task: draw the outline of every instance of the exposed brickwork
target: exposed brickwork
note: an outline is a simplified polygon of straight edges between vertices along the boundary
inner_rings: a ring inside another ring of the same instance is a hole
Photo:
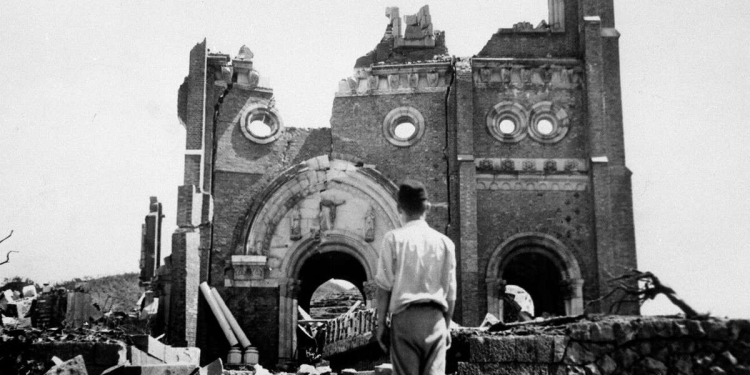
[[[333,138],[333,151],[352,155],[372,164],[389,179],[397,182],[407,178],[414,178],[424,182],[430,194],[430,198],[432,202],[445,204],[446,207],[435,206],[428,217],[429,224],[443,232],[448,224],[447,204],[448,200],[447,177],[448,166],[443,154],[446,150],[445,93],[425,93],[409,95],[389,95],[374,97],[337,97],[334,101],[331,123]],[[422,138],[415,146],[404,148],[395,146],[387,141],[382,132],[382,124],[386,114],[391,110],[402,106],[408,106],[417,109],[424,117],[426,128]]]
[[[581,52],[579,46],[578,21],[581,17],[578,11],[578,5],[576,1],[566,1],[565,8],[565,33],[557,33],[513,32],[513,30],[501,29],[491,38],[482,50],[478,53],[477,57],[501,57],[524,58],[540,58],[581,57]],[[518,20],[522,22],[531,20]]]

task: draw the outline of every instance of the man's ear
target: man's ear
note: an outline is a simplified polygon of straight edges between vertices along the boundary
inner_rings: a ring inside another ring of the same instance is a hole
[[[430,210],[432,206],[430,202],[429,201],[425,201],[423,204],[424,208],[425,208],[425,212],[429,211]]]

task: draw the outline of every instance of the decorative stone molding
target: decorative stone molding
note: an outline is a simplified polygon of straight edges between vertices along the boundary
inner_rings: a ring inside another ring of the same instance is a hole
[[[509,143],[517,143],[527,136],[527,125],[528,113],[525,107],[521,104],[508,101],[504,101],[497,104],[486,114],[486,126],[489,133],[496,139],[502,142]],[[513,129],[505,129],[504,122],[512,123]]]
[[[569,130],[569,125],[570,121],[567,112],[562,108],[550,102],[540,102],[533,105],[530,111],[529,134],[532,139],[542,143],[555,143],[563,139]],[[540,127],[541,121],[548,121],[551,126],[550,131],[545,133]]]
[[[504,58],[472,58],[471,62],[473,73],[473,78],[476,88],[499,87],[537,89],[581,89],[584,82],[584,71],[582,61],[574,59],[526,59]]]
[[[265,273],[267,258],[266,256],[252,255],[233,255],[231,259],[232,266],[234,273],[234,280],[261,280],[265,278]]]
[[[278,111],[274,108],[262,103],[255,102],[249,104],[244,107],[240,115],[240,128],[244,136],[251,141],[258,144],[265,144],[270,143],[276,140],[283,134],[284,126]],[[251,127],[252,123],[258,121],[264,123],[270,130],[269,134],[261,134]]]
[[[418,142],[424,134],[425,128],[425,123],[424,118],[419,111],[412,107],[399,107],[390,111],[386,116],[383,122],[382,128],[385,138],[392,144],[396,146],[403,147],[411,146]],[[409,122],[416,128],[410,137],[406,138],[399,137],[395,131],[398,125]]]
[[[521,191],[525,190],[530,191],[587,191],[589,183],[588,176],[584,175],[571,175],[567,176],[545,175],[507,175],[499,174],[495,175],[481,174],[476,174],[476,190],[510,190]]]
[[[527,173],[538,174],[542,173],[547,174],[579,174],[588,172],[588,165],[585,159],[551,159],[497,158],[477,158],[473,161],[478,172],[490,174],[512,174]]]
[[[342,80],[336,93],[336,97],[403,94],[414,93],[444,92],[450,84],[450,78],[451,62],[437,62],[397,65],[377,65],[370,67],[356,69],[353,76]]]

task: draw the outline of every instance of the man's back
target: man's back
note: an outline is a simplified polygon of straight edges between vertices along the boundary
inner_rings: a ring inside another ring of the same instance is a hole
[[[424,220],[415,220],[407,223],[404,227],[393,230],[385,236],[381,256],[382,260],[391,259],[391,264],[383,264],[387,269],[390,265],[390,271],[384,274],[392,274],[394,278],[387,283],[382,284],[392,284],[392,294],[389,309],[393,314],[403,311],[407,304],[419,301],[424,302],[434,301],[447,310],[447,299],[455,300],[455,248],[453,242],[445,235],[429,227]]]

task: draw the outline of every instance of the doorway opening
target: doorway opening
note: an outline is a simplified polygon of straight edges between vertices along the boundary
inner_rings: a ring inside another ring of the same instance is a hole
[[[561,292],[562,273],[551,259],[540,251],[524,251],[510,259],[502,272],[503,277],[507,284],[517,286],[527,292],[533,302],[533,317],[563,316],[566,314],[564,296]]]

